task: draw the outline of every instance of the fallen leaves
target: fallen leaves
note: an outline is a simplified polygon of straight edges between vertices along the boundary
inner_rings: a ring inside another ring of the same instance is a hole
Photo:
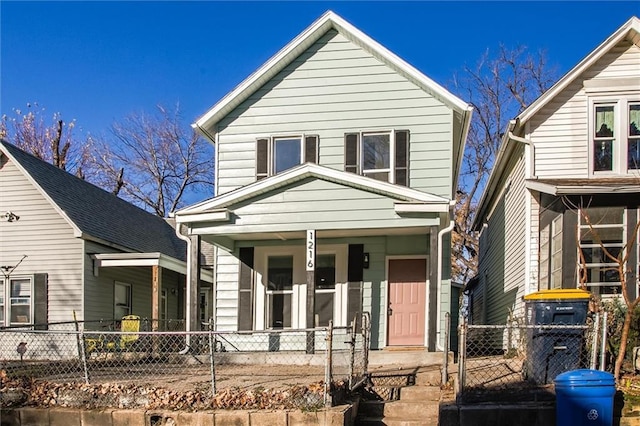
[[[210,409],[272,409],[319,408],[323,405],[325,384],[321,381],[305,385],[292,385],[286,388],[268,389],[257,387],[253,389],[244,389],[237,387],[223,389],[212,396],[210,391],[198,388],[182,392],[151,385],[112,383],[89,384],[81,383],[57,383],[44,380],[37,380],[24,377],[10,377],[4,370],[0,370],[0,399],[4,406],[19,406],[24,405],[42,407],[52,407],[56,406],[82,408],[103,408],[107,407],[179,410],[191,411]]]

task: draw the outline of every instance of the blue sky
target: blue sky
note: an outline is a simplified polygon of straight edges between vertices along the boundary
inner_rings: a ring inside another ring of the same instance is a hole
[[[54,2],[0,1],[0,113],[11,114],[12,108],[24,109],[27,102],[36,102],[50,113],[60,112],[66,120],[76,119],[81,133],[104,134],[113,121],[133,112],[153,110],[156,104],[172,106],[179,102],[186,123],[192,122],[328,9],[332,10],[439,83],[449,88],[453,74],[467,65],[473,65],[486,49],[495,49],[502,43],[510,47],[524,45],[533,50],[545,50],[550,61],[561,74],[567,71],[633,15],[640,16],[640,1],[614,2],[418,2],[265,2],[149,2]]]

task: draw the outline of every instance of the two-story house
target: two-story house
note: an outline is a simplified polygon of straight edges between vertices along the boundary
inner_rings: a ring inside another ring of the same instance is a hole
[[[450,238],[452,208],[461,159],[472,111],[471,107],[332,12],[327,12],[198,119],[194,126],[216,146],[216,197],[179,211],[175,219],[186,226],[189,234],[215,245],[214,317],[217,330],[245,330],[294,329],[348,324],[362,311],[372,314],[372,347],[413,346],[435,349],[441,346],[444,313],[450,310]],[[193,288],[187,306],[197,310]],[[195,268],[194,248],[188,263]]]
[[[474,228],[481,232],[478,276],[471,290],[472,320],[479,323],[503,323],[511,309],[521,314],[522,296],[539,290],[582,287],[605,298],[621,293],[620,276],[614,269],[616,262],[606,256],[600,242],[614,257],[624,250],[628,257],[626,276],[631,297],[637,296],[637,284],[639,243],[632,233],[639,219],[640,190],[640,19],[633,17],[558,81],[509,124],[475,217]]]

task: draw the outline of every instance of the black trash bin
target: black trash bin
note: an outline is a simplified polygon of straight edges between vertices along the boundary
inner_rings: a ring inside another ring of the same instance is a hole
[[[525,367],[525,372],[528,379],[537,384],[551,384],[555,377],[564,372],[581,368],[581,362],[586,354],[584,334],[584,330],[579,328],[573,329],[554,329],[544,325],[586,325],[590,293],[582,290],[574,289],[555,289],[537,292],[525,296],[527,324],[538,326],[527,330],[527,361]]]

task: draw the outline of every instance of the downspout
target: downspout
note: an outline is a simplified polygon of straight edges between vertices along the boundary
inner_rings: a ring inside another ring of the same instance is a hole
[[[188,288],[191,284],[191,239],[180,232],[181,223],[176,220],[175,234],[178,238],[186,242],[187,246],[187,262],[186,275],[185,298],[185,330],[187,333],[185,337],[186,339],[185,348],[178,353],[183,354],[188,353],[190,346],[190,341],[191,323],[190,319],[191,311],[191,293]]]
[[[437,321],[436,338],[436,350],[443,350],[443,346],[440,342],[442,333],[441,326],[441,302],[442,280],[442,271],[443,251],[442,246],[443,236],[453,230],[455,225],[454,216],[454,212],[453,210],[456,203],[456,200],[451,200],[449,204],[450,208],[449,209],[450,220],[449,225],[438,232],[438,241],[437,264],[438,271],[437,272],[437,281],[436,304],[436,317]]]

